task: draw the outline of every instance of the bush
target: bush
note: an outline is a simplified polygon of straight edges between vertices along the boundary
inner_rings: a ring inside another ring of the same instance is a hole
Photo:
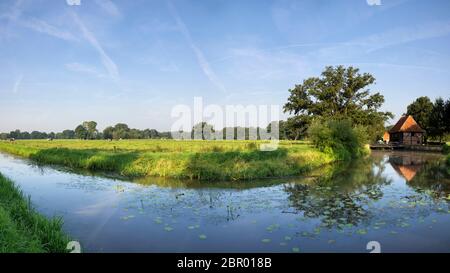
[[[331,120],[325,121],[317,118],[310,126],[308,132],[310,138],[313,144],[320,150],[324,152],[333,154],[335,156],[340,160],[346,160],[359,157],[368,153],[365,145],[367,141],[367,129],[363,126],[353,126],[349,120]]]
[[[450,145],[446,143],[446,144],[443,145],[443,150],[441,151],[445,154],[450,154]]]

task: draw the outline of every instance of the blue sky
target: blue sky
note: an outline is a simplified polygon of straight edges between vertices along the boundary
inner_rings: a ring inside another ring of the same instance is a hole
[[[382,93],[386,100],[383,109],[395,112],[397,119],[413,99],[424,94],[433,99],[440,96],[449,98],[450,92],[450,1],[380,0],[382,5],[369,5],[366,0],[267,1],[263,0],[174,0],[170,1],[118,0],[81,0],[81,5],[68,5],[65,0],[0,1],[0,131],[6,132],[14,129],[56,131],[74,127],[84,120],[97,120],[100,129],[118,122],[124,122],[135,128],[155,128],[161,130],[169,130],[174,120],[170,117],[171,109],[178,104],[192,105],[194,96],[202,96],[205,104],[257,104],[284,104],[289,94],[287,90],[307,77],[319,75],[326,65],[353,65],[376,76],[377,82],[371,89]]]

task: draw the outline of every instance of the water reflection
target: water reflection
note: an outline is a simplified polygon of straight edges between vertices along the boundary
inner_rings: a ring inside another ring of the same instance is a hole
[[[429,159],[429,155],[425,157],[423,154],[417,153],[406,152],[399,155],[393,155],[389,156],[389,162],[393,168],[397,171],[397,173],[405,178],[408,182],[412,180],[420,169],[426,164]]]
[[[340,165],[333,168],[326,173],[310,182],[308,184],[296,183],[286,185],[285,189],[289,194],[289,199],[293,208],[302,213],[305,217],[316,218],[321,218],[322,223],[329,228],[336,226],[341,227],[350,225],[357,225],[371,217],[370,205],[374,201],[381,199],[383,195],[382,187],[391,183],[391,179],[383,175],[383,167],[373,168],[373,164],[372,160],[366,159],[344,165]]]
[[[25,161],[0,154],[0,171],[15,180],[31,198],[41,212],[50,216],[57,214],[64,217],[66,230],[74,238],[80,240],[86,251],[193,252],[210,252],[237,251],[268,252],[364,251],[368,239],[381,241],[384,251],[450,251],[449,167],[441,162],[442,156],[437,154],[385,152],[373,152],[369,158],[341,165],[330,165],[312,172],[308,177],[240,182],[217,182],[213,183],[160,179],[143,179],[129,183],[118,177],[108,178],[94,174],[76,174],[61,168],[38,167]]]
[[[359,225],[363,223],[369,223],[373,217],[377,218],[388,217],[384,207],[380,210],[375,207],[376,203],[381,203],[384,195],[388,194],[388,205],[391,209],[398,208],[403,209],[414,208],[418,205],[426,206],[431,211],[417,210],[418,216],[423,217],[430,214],[432,210],[445,211],[446,200],[449,200],[450,178],[449,167],[441,160],[442,156],[435,154],[401,152],[391,153],[379,153],[375,152],[370,158],[328,168],[321,176],[306,182],[291,183],[286,185],[285,189],[289,194],[288,198],[295,213],[303,215],[304,217],[320,219],[322,227],[331,228],[335,227],[341,229],[345,227]],[[395,187],[388,187],[394,180],[390,174],[384,170],[389,166],[413,188],[415,192],[410,192],[403,188],[400,192],[394,192]],[[408,214],[405,210],[401,214]],[[389,214],[395,214],[393,210]]]

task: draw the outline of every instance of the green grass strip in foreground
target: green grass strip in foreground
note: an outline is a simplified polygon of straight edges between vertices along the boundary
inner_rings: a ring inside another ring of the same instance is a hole
[[[14,184],[12,181],[0,174],[0,253],[36,253],[59,252],[66,252],[65,248],[69,240],[67,236],[62,232],[62,224],[61,219],[48,219],[36,212],[31,206],[30,202]]]

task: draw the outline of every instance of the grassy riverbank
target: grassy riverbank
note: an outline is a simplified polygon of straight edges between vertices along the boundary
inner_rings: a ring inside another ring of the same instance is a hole
[[[0,142],[0,151],[32,159],[37,163],[62,165],[73,168],[110,172],[130,177],[146,177],[150,176],[205,180],[241,180],[274,177],[294,176],[335,161],[335,157],[331,154],[321,152],[305,142],[293,141],[281,142],[278,149],[270,152],[260,151],[259,146],[264,142],[258,141],[184,141],[162,140],[130,140],[114,141],[96,140],[90,141],[72,140],[39,141],[22,140],[14,143]]]
[[[14,184],[14,183],[0,174],[0,253],[21,253],[36,252],[40,253],[53,252],[64,252],[69,239],[63,233],[61,229],[61,221],[58,219],[47,219],[43,216],[37,213],[31,206],[29,201]]]
[[[444,145],[443,152],[443,153],[447,155],[446,160],[447,165],[450,166],[450,142],[448,142]]]

